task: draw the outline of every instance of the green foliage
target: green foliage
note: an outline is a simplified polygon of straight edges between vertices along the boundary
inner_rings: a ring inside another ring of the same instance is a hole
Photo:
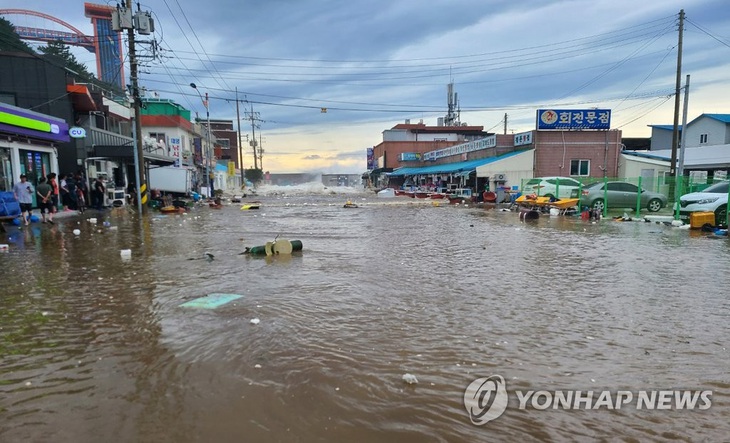
[[[65,67],[79,74],[83,78],[87,80],[93,79],[94,77],[83,64],[79,63],[75,56],[71,52],[68,46],[60,40],[50,42],[45,46],[38,48],[41,53],[47,56],[54,56],[60,58]]]
[[[39,51],[47,57],[57,58],[63,66],[76,73],[77,79],[81,82],[94,84],[103,89],[114,92],[116,95],[123,96],[124,92],[118,85],[114,85],[98,79],[92,73],[88,71],[87,67],[79,62],[66,44],[59,40],[48,43],[45,47],[39,47]]]
[[[263,172],[261,169],[249,168],[250,169],[245,169],[245,178],[255,184],[261,182],[263,179]]]
[[[0,17],[0,51],[21,52],[27,52],[34,53],[32,48],[24,42],[23,42],[15,31],[14,27],[11,22],[4,18]]]

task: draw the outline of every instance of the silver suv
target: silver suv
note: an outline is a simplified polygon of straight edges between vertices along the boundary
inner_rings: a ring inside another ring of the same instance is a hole
[[[694,212],[715,212],[715,225],[725,225],[727,213],[728,193],[730,182],[724,181],[712,185],[700,192],[686,194],[680,197],[680,218],[685,219],[689,219],[689,215]]]

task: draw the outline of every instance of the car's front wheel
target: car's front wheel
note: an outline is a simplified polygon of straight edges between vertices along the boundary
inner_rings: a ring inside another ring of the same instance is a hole
[[[602,199],[596,199],[593,203],[592,205],[592,209],[595,210],[603,212],[601,211],[603,211],[605,207],[604,200]]]
[[[655,212],[659,211],[662,207],[662,202],[658,199],[653,199],[648,202],[647,208],[649,212]]]
[[[716,226],[725,225],[727,220],[727,205],[722,205],[715,210],[715,222]]]

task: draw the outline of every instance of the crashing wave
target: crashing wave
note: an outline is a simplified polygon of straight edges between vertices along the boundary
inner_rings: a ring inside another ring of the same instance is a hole
[[[345,195],[362,194],[367,193],[365,189],[361,187],[339,186],[335,187],[329,186],[325,186],[320,180],[297,185],[290,185],[286,186],[280,185],[262,185],[256,188],[256,194],[260,196],[287,196],[310,195]]]

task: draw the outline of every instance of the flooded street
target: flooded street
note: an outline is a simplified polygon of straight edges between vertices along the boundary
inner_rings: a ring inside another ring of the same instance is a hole
[[[214,210],[202,206],[185,215],[152,215],[141,221],[123,209],[100,213],[96,225],[86,220],[94,214],[58,219],[55,226],[9,227],[0,242],[10,244],[9,252],[0,254],[0,442],[283,442],[574,441],[603,438],[630,441],[723,441],[730,435],[730,357],[727,326],[730,250],[728,239],[649,223],[602,221],[592,224],[577,217],[542,217],[534,223],[521,223],[516,213],[378,199],[364,195],[263,197],[260,211],[240,211],[237,204]],[[678,389],[713,392],[708,410],[556,410],[521,409],[513,390],[651,391]],[[504,415],[482,427],[472,424],[464,405],[464,390],[475,379],[496,374],[504,376],[511,399]],[[304,250],[291,256],[259,257],[238,254],[247,246],[262,245],[278,236],[303,241]],[[243,297],[215,309],[184,308],[181,303],[213,293],[239,294]],[[415,374],[419,384],[405,384],[402,375]],[[132,249],[132,260],[121,259],[121,249]],[[342,209],[348,197],[360,208]]]

